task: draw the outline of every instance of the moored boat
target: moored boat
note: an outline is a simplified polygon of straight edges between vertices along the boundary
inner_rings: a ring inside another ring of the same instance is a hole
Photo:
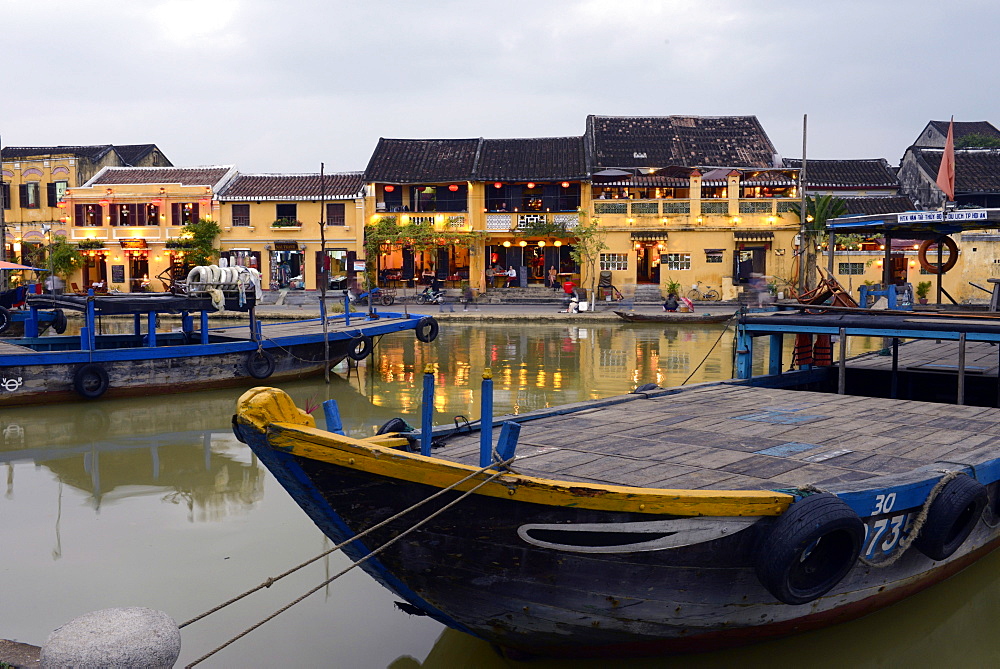
[[[338,543],[389,520],[344,548],[371,575],[417,610],[450,626],[511,649],[540,654],[575,656],[676,653],[738,645],[824,626],[870,613],[942,580],[994,549],[999,543],[1000,409],[873,398],[778,387],[772,378],[764,387],[745,380],[666,390],[646,387],[625,395],[483,421],[487,430],[435,429],[438,449],[423,448],[424,431],[353,439],[314,428],[314,421],[278,390],[258,387],[244,394],[237,406],[235,430],[320,528]],[[817,370],[804,370],[806,382],[816,383]]]
[[[614,313],[625,321],[634,322],[677,323],[703,324],[712,323],[722,323],[730,320],[735,316],[735,312],[727,313],[691,313],[669,312],[648,314],[633,312],[614,311]]]
[[[195,295],[140,294],[28,296],[30,319],[25,323],[26,337],[0,340],[0,406],[109,397],[173,393],[208,388],[250,384],[261,379],[287,380],[322,373],[326,365],[335,365],[347,358],[360,361],[372,353],[376,338],[397,331],[414,330],[418,338],[430,341],[438,332],[434,318],[399,313],[345,314],[316,319],[263,323],[254,316],[255,294],[241,290],[238,294],[218,292],[215,297]],[[83,312],[84,322],[79,335],[39,336],[38,314],[44,307]],[[223,309],[248,312],[250,326],[210,327],[208,314]],[[99,334],[103,317],[124,316],[133,319],[130,334]],[[157,318],[161,313],[180,316],[181,328],[170,332],[157,331]]]

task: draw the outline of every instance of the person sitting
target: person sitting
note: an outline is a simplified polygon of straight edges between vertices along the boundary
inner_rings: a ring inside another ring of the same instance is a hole
[[[678,308],[679,304],[676,295],[671,292],[667,297],[662,306],[663,306],[664,311],[671,312],[676,312]]]

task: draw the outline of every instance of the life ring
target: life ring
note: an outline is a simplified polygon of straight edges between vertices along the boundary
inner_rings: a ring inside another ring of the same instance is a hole
[[[957,262],[958,258],[958,248],[956,242],[948,236],[943,236],[936,240],[925,240],[920,244],[918,252],[918,260],[922,269],[927,272],[933,274],[942,274],[951,270]],[[939,268],[937,264],[929,262],[927,258],[927,253],[930,247],[938,244],[942,244],[948,249],[948,258]]]
[[[833,346],[831,336],[827,334],[817,334],[813,347],[813,364],[817,366],[832,366],[833,362]]]
[[[373,351],[373,341],[371,337],[366,335],[357,335],[350,340],[350,347],[346,355],[352,359],[358,361],[365,359]]]
[[[797,605],[811,602],[829,591],[841,581],[854,565],[862,547],[865,534],[864,524],[848,504],[833,494],[823,493],[808,496],[794,503],[765,530],[759,536],[755,547],[754,566],[759,581],[776,599],[787,604]]]
[[[403,418],[395,417],[386,422],[376,430],[376,435],[380,435],[388,433],[401,433],[412,432],[413,429]]]
[[[189,285],[193,283],[206,283],[206,274],[207,266],[196,266],[191,269],[187,277],[187,282]]]
[[[9,328],[12,321],[12,317],[10,312],[7,308],[0,306],[0,335],[4,332]]]
[[[244,366],[248,374],[255,379],[265,379],[271,376],[275,370],[275,361],[273,356],[269,352],[262,349],[257,349],[248,354],[244,363]]]
[[[415,331],[416,337],[419,341],[426,343],[434,341],[438,335],[439,331],[439,325],[436,319],[430,316],[425,316],[419,321]]]
[[[110,384],[108,374],[104,367],[95,363],[88,363],[78,368],[74,374],[73,381],[74,388],[79,395],[86,399],[96,399],[103,395],[108,389]]]
[[[949,557],[963,544],[977,524],[988,501],[988,495],[985,487],[973,478],[966,475],[959,475],[944,486],[931,504],[925,523],[913,545],[922,553],[933,560],[943,560]]]
[[[54,317],[51,323],[51,328],[58,334],[63,334],[67,327],[67,320],[64,312],[60,309],[56,309],[54,312]]]

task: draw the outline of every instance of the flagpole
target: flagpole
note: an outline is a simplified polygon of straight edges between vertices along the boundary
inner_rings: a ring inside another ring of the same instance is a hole
[[[955,166],[954,143],[954,116],[952,115],[950,121],[936,181],[936,185],[940,188],[943,194],[941,206],[942,222],[947,221],[948,201],[954,201],[955,193]],[[943,274],[941,270],[943,258],[943,251],[941,241],[943,234],[938,237],[938,270],[936,278],[937,306],[941,307],[943,290]]]

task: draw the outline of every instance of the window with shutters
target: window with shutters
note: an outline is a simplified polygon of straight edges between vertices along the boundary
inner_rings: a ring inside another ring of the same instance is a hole
[[[68,181],[55,181],[47,184],[47,207],[56,207],[59,202],[65,199],[65,195],[68,188]]]
[[[182,226],[197,223],[199,219],[199,203],[171,203],[171,208],[172,212],[171,221],[172,226]]]
[[[148,213],[146,204],[116,204],[110,206],[110,222],[112,226],[130,227],[143,226],[147,225],[147,219]],[[153,225],[156,224],[154,219]]]
[[[290,225],[297,224],[297,204],[276,204],[276,222],[281,222]]]
[[[102,207],[98,204],[77,204],[74,208],[74,226],[80,227],[85,226],[103,226],[102,215]]]
[[[20,204],[21,208],[30,209],[38,209],[40,206],[40,182],[29,182],[20,185]]]
[[[326,208],[327,225],[332,226],[346,226],[345,203],[327,203]]]
[[[8,211],[11,207],[10,200],[10,183],[6,182],[2,182],[0,185],[0,198],[2,198],[3,204],[3,208]]]
[[[235,227],[246,227],[250,226],[250,204],[232,204],[232,225]]]

